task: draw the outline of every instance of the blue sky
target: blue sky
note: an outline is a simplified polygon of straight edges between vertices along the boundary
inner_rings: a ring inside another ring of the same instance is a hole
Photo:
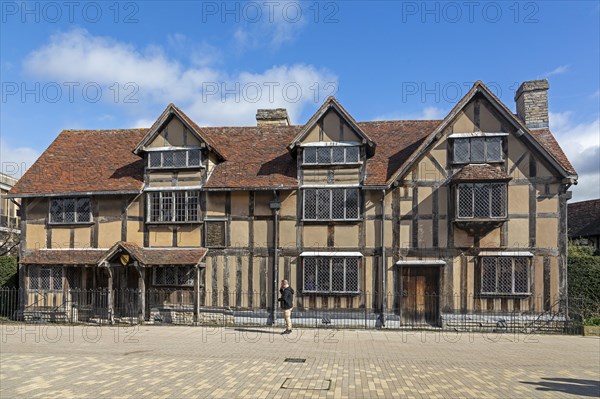
[[[37,158],[62,129],[99,129],[149,126],[169,102],[174,102],[201,125],[253,125],[256,108],[287,107],[294,123],[304,123],[329,94],[334,94],[357,120],[386,119],[441,119],[476,80],[481,79],[514,111],[514,92],[522,80],[549,78],[551,127],[580,174],[580,184],[573,188],[575,200],[600,197],[600,106],[600,2],[393,2],[340,1],[176,2],[147,1],[129,2],[1,2],[1,7],[0,69],[2,85],[0,139],[3,171],[19,174]]]

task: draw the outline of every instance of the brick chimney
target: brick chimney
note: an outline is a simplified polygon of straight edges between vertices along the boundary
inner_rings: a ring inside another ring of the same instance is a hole
[[[257,126],[290,126],[290,121],[288,115],[287,110],[283,108],[278,108],[276,109],[258,109],[256,115]]]
[[[515,93],[515,98],[517,113],[518,117],[525,123],[528,128],[536,129],[537,128],[546,128],[549,126],[548,107],[548,93],[549,85],[547,79],[541,80],[524,81]]]

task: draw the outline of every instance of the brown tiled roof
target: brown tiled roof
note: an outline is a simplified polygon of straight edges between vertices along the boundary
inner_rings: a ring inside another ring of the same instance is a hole
[[[213,127],[203,128],[204,132],[211,136],[218,144],[226,161],[216,165],[209,178],[205,187],[210,188],[273,187],[292,188],[298,186],[296,160],[291,155],[286,147],[302,127],[298,126],[264,126],[262,127]]]
[[[584,237],[600,235],[600,199],[597,199],[591,200],[568,204],[568,237],[573,238]]]
[[[543,129],[531,129],[530,131],[533,137],[556,159],[562,167],[572,174],[577,174],[574,168],[564,153],[562,149],[549,129],[545,128]]]
[[[126,130],[111,130],[63,131],[9,193],[15,195],[39,195],[96,192],[137,191],[143,188],[144,161],[132,152],[147,133],[149,129],[130,129]],[[209,189],[230,189],[253,188],[260,189],[283,188],[294,188],[298,186],[296,160],[289,152],[287,146],[302,130],[304,126],[199,127],[172,103],[165,112],[170,109],[177,113],[206,139],[207,143],[225,159],[213,169],[205,187]],[[384,186],[393,181],[397,174],[405,171],[417,157],[417,152],[433,139],[433,133],[438,130],[444,121],[435,120],[387,121],[361,122],[355,123],[377,146],[374,156],[367,160],[365,186]],[[531,130],[534,138],[566,169],[575,174],[573,168],[548,129]],[[480,87],[487,90],[479,81],[469,93]],[[462,99],[455,109],[465,104]]]
[[[453,181],[475,181],[498,180],[503,180],[507,181],[512,179],[506,172],[497,167],[487,164],[470,164],[465,166],[455,174],[452,178]]]
[[[133,243],[119,242],[109,250],[105,249],[42,249],[29,251],[21,258],[20,263],[25,264],[52,265],[96,265],[112,252],[118,247],[122,248],[142,264],[146,266],[157,265],[195,265],[200,263],[207,253],[207,249],[203,248],[149,248],[141,247]]]
[[[394,173],[406,162],[408,158],[418,147],[422,142],[437,126],[441,122],[438,120],[409,120],[401,121],[390,121],[362,122],[357,123],[369,136],[377,144],[377,148],[373,157],[368,159],[366,167],[366,178],[365,185],[370,186],[381,186],[386,185]]]
[[[153,248],[141,247],[134,243],[124,242],[117,242],[114,246],[103,254],[101,261],[109,255],[114,253],[120,248],[132,256],[142,264],[147,266],[154,265],[195,265],[200,263],[207,253],[207,249],[203,248]]]
[[[106,249],[40,249],[34,250],[26,251],[25,255],[20,259],[20,264],[56,265],[96,265],[101,257],[105,254]]]
[[[124,130],[63,130],[54,141],[11,190],[9,194],[55,194],[110,191],[130,191],[141,190],[143,182],[144,161],[138,156],[133,154],[132,150],[144,135],[147,129],[128,129]]]

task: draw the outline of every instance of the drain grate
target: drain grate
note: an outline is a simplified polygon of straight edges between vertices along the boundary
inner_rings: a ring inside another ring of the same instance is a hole
[[[306,359],[304,358],[287,358],[283,361],[285,362],[294,363],[305,363]]]
[[[311,390],[322,390],[326,391],[330,389],[332,380],[330,379],[320,380],[322,379],[304,379],[290,378],[286,378],[286,379],[280,388],[284,389],[288,389]]]

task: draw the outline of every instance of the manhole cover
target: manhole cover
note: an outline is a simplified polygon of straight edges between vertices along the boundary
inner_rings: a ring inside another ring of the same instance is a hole
[[[285,389],[311,390],[329,390],[331,385],[331,379],[322,380],[320,379],[304,379],[290,378],[286,378],[286,379],[280,388]]]
[[[285,362],[296,363],[303,363],[307,360],[303,358],[287,358],[283,361]]]

